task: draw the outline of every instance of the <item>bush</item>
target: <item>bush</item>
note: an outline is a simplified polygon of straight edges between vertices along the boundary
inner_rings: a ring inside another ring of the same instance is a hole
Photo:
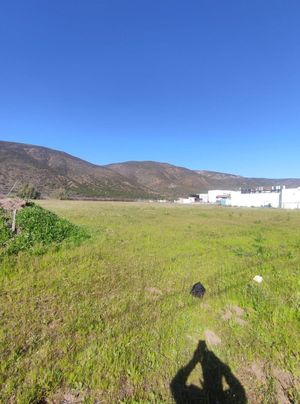
[[[1,246],[7,246],[6,251],[8,253],[18,253],[19,251],[44,252],[50,244],[54,244],[58,245],[65,240],[68,240],[78,242],[88,237],[84,230],[59,217],[55,214],[33,204],[17,212],[16,222],[18,233],[14,235],[7,229],[8,233],[5,233],[4,227],[0,225],[0,237],[2,237],[4,241]],[[6,237],[9,235],[8,240]]]
[[[37,199],[40,197],[40,193],[32,186],[28,184],[24,184],[19,191],[18,190],[17,196],[23,199]]]
[[[8,220],[8,219],[3,209],[0,209],[0,248],[4,246],[8,242],[11,237],[11,233],[9,229]]]

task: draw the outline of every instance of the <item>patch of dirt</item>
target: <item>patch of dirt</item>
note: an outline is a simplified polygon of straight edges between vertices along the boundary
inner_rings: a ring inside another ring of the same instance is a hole
[[[258,361],[245,365],[241,368],[239,370],[237,374],[238,378],[247,391],[248,404],[256,404],[262,402],[264,402],[266,395],[270,395],[270,382],[273,378],[274,394],[271,402],[275,404],[287,404],[296,403],[295,399],[295,395],[298,388],[298,378],[296,378],[289,372],[272,366],[266,362],[262,361]]]
[[[265,370],[265,363],[261,361],[250,363],[245,364],[238,370],[237,375],[238,379],[245,389],[246,391],[247,399],[249,404],[255,404],[264,402],[267,393],[268,387],[267,378],[267,374]]]
[[[204,333],[205,339],[207,343],[211,346],[216,346],[220,344],[221,344],[221,340],[213,331],[209,330],[205,330]]]
[[[145,291],[149,293],[148,294],[152,297],[152,299],[156,300],[157,299],[161,296],[163,295],[163,293],[160,289],[153,287],[152,287],[145,288]]]
[[[245,313],[245,310],[238,306],[234,305],[230,305],[230,306],[226,308],[221,317],[223,321],[227,321],[231,319],[232,319],[238,324],[242,326],[246,325],[247,322],[244,319],[240,318],[243,317]]]
[[[80,404],[84,402],[84,395],[74,390],[66,389],[62,389],[58,391],[53,395],[53,396],[45,401],[48,404]]]
[[[247,381],[250,383],[247,383],[253,385],[258,382],[262,385],[266,386],[267,384],[267,376],[268,372],[266,372],[265,366],[265,362],[261,361],[256,361],[249,364],[245,364],[240,370],[239,374],[240,374],[242,379]]]
[[[280,404],[292,404],[293,402],[285,395],[285,391],[284,390],[278,381],[276,381],[275,390],[276,388],[276,395],[277,403]]]
[[[238,317],[236,318],[235,319],[235,320],[239,325],[244,326],[248,323],[243,319]]]
[[[249,368],[249,372],[256,377],[256,379],[260,381],[261,384],[266,385],[267,383],[267,378],[265,370],[265,363],[261,361],[257,361],[252,363]]]
[[[135,391],[134,387],[131,382],[127,377],[124,376],[120,378],[119,383],[120,384],[119,391],[120,389],[119,395],[119,399],[122,401],[129,398],[133,396]]]
[[[232,314],[233,315],[231,311],[227,309],[223,314],[222,316],[222,320],[227,321],[232,318]]]
[[[284,371],[278,368],[273,368],[272,370],[272,374],[276,381],[275,382],[275,387],[276,397],[278,401],[278,403],[283,404],[289,404],[293,402],[289,397],[288,392],[294,385],[294,379],[291,373],[287,371]]]
[[[235,313],[238,317],[242,317],[245,313],[245,310],[238,306],[234,305],[229,307],[235,312]]]
[[[287,371],[284,371],[278,368],[273,368],[272,371],[273,376],[275,377],[284,389],[287,389],[293,386],[294,381],[291,373]]]

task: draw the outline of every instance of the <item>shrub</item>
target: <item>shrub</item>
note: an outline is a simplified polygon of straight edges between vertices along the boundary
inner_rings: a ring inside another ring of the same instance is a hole
[[[55,214],[44,209],[36,205],[32,204],[17,212],[16,223],[18,232],[15,236],[7,229],[9,236],[6,240],[6,252],[10,254],[19,252],[20,251],[28,251],[41,253],[45,251],[49,245],[54,244],[58,245],[65,240],[68,240],[78,242],[88,237],[87,233],[82,229],[77,226],[72,224],[65,219],[60,218]],[[3,229],[3,231],[3,240],[7,235]],[[1,234],[2,225],[0,228],[0,235]]]
[[[11,233],[8,226],[8,219],[3,209],[0,209],[0,248],[4,246],[7,243],[11,236]]]
[[[32,186],[28,184],[24,184],[20,189],[16,195],[23,199],[37,199],[40,197],[40,193]]]

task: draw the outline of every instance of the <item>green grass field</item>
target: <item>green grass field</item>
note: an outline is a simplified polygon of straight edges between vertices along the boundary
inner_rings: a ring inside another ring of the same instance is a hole
[[[206,338],[208,347],[220,361],[227,365],[243,387],[250,403],[272,403],[299,402],[300,352],[300,212],[265,209],[235,209],[197,206],[193,207],[151,204],[50,201],[42,201],[41,205],[87,230],[92,237],[78,245],[66,244],[38,256],[24,253],[2,259],[0,277],[0,403],[76,403],[154,403],[173,402],[170,386],[178,371],[191,361],[199,341]],[[204,299],[200,300],[190,295],[191,285],[200,280],[207,289]],[[201,390],[201,367],[199,362],[188,377],[188,384],[193,384]],[[265,279],[262,284],[255,283],[252,279],[258,273]],[[209,332],[215,334],[215,341],[209,338]]]

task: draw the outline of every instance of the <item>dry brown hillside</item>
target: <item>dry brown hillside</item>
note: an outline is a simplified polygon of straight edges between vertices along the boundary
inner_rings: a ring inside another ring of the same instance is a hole
[[[0,141],[0,194],[6,194],[16,182],[16,190],[26,183],[32,185],[45,197],[51,196],[57,189],[66,189],[71,197],[87,197],[127,199],[146,198],[173,198],[190,194],[204,192],[210,189],[237,189],[241,187],[252,187],[262,185],[275,185],[300,186],[300,179],[282,179],[278,180],[270,179],[245,178],[240,176],[209,171],[196,171],[168,164],[149,161],[139,162],[127,162],[103,166],[95,165],[66,153],[44,147],[10,142]]]

